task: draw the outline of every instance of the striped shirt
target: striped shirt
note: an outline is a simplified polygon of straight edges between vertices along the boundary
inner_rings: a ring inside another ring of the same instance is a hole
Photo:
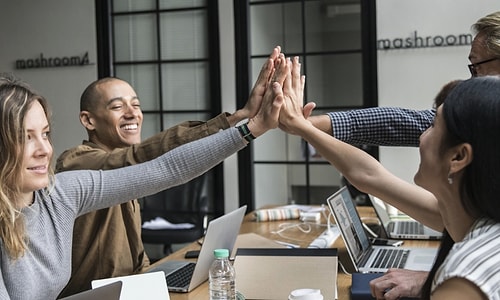
[[[492,300],[500,299],[500,223],[494,221],[490,219],[480,219],[475,222],[470,231],[462,241],[456,243],[450,251],[445,260],[438,270],[434,278],[431,289],[431,293],[441,284],[448,279],[456,277],[463,278],[473,283],[477,286]]]
[[[338,139],[350,144],[357,145],[399,146],[418,147],[420,135],[431,125],[434,119],[435,113],[435,109],[425,110],[415,110],[392,107],[373,107],[369,108],[327,113],[331,120],[334,136]]]

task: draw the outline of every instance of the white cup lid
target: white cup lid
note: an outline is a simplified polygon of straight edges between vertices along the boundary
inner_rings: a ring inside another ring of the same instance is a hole
[[[291,292],[288,299],[291,300],[323,300],[323,295],[322,295],[320,290],[318,289],[309,289],[305,288],[307,289],[298,289]]]

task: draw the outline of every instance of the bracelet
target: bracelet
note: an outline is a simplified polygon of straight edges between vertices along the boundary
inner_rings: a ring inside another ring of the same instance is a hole
[[[243,124],[237,127],[237,128],[242,137],[248,142],[250,142],[255,139],[255,137],[250,131],[247,124],[249,123],[245,123]]]

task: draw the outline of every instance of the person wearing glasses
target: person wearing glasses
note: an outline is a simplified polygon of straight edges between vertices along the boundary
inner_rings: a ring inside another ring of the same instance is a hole
[[[318,128],[345,142],[358,145],[401,146],[417,147],[420,134],[426,130],[432,123],[435,113],[435,109],[423,110],[415,110],[396,107],[375,107],[337,112],[330,112],[326,114],[311,116],[307,118]],[[475,35],[471,47],[469,58],[471,64],[468,65],[472,77],[491,75],[500,75],[500,10],[481,18],[472,25],[472,30]]]
[[[420,135],[433,123],[436,109],[422,110],[416,110],[394,107],[374,107],[340,112],[331,112],[323,115],[311,116],[308,119],[314,126],[344,142],[356,145],[401,146],[418,147]],[[471,63],[468,67],[472,77],[491,75],[500,75],[500,10],[482,17],[471,26],[472,30],[475,35],[468,58]],[[384,275],[370,282],[373,295],[379,299],[393,300],[403,297],[416,297],[420,295],[421,288],[427,277],[427,272],[414,271],[399,269],[391,269]]]
[[[500,177],[492,175],[500,168],[500,145],[489,133],[500,129],[498,114],[500,110],[500,76],[481,76],[458,82],[448,93],[443,104],[438,106],[433,124],[420,136],[420,165],[414,176],[414,185],[392,174],[370,155],[358,148],[338,140],[315,127],[304,116],[316,105],[311,102],[304,106],[301,97],[284,97],[279,119],[281,129],[304,139],[314,147],[322,156],[351,182],[364,191],[378,197],[399,203],[435,226],[443,228],[443,237],[439,251],[419,295],[414,295],[421,299],[432,300],[465,299],[500,300],[500,203],[497,198],[500,191]],[[395,287],[388,285],[385,294],[376,295],[376,299],[394,299],[385,296]],[[293,72],[293,81],[298,81],[297,72]]]

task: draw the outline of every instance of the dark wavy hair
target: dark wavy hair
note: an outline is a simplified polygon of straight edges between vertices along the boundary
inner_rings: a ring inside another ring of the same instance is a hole
[[[459,83],[447,96],[442,107],[442,115],[446,125],[447,133],[440,145],[442,151],[460,143],[470,143],[473,153],[473,158],[471,162],[465,169],[460,188],[460,199],[464,208],[475,218],[488,217],[500,223],[500,202],[498,198],[500,191],[500,177],[496,175],[500,167],[500,140],[495,134],[500,133],[500,77],[494,76],[472,78]],[[454,243],[454,242],[445,231],[435,263],[422,290],[422,299],[429,299],[432,281],[438,269],[443,262]]]

